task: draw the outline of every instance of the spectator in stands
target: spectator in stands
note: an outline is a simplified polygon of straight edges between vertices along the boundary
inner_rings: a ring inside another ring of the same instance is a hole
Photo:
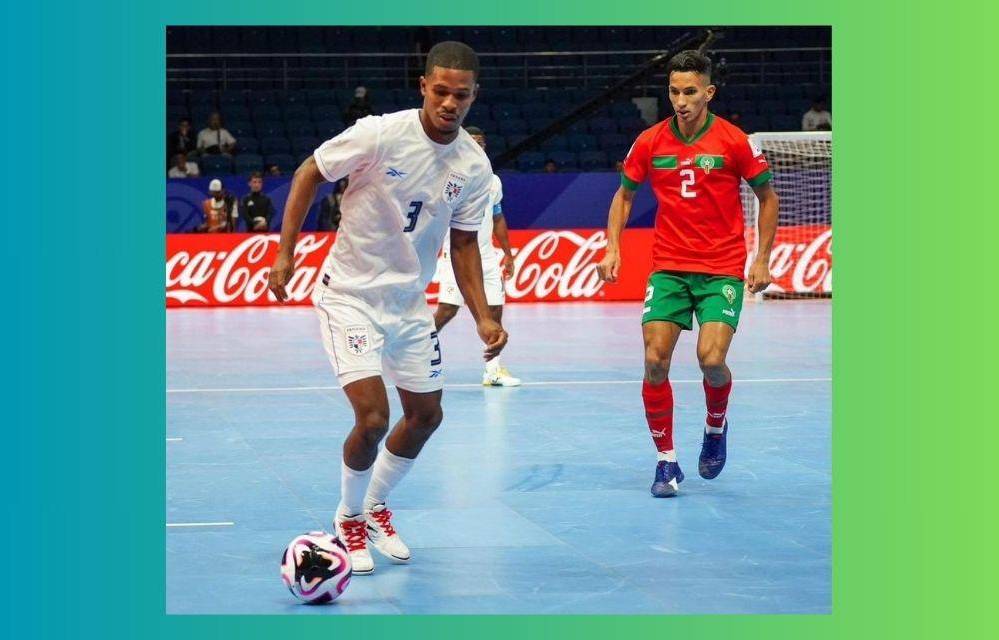
[[[272,164],[267,166],[266,170],[268,175],[272,177],[280,177],[282,174],[280,167],[276,164]]]
[[[543,169],[545,173],[557,173],[559,169],[557,163],[552,159],[547,159],[544,164],[544,169]]]
[[[716,87],[720,88],[725,86],[728,71],[726,58],[721,57],[715,65],[712,75],[712,80]]]
[[[197,138],[197,149],[201,154],[212,155],[231,155],[236,145],[236,140],[227,129],[223,128],[221,117],[218,112],[214,112],[210,115],[208,126],[199,132]]]
[[[173,164],[168,173],[168,178],[194,178],[200,176],[200,170],[196,163],[188,161],[185,153],[181,152],[174,155],[173,160]]]
[[[253,172],[249,178],[250,193],[244,196],[239,203],[239,213],[247,232],[266,232],[270,230],[270,224],[274,214],[274,206],[270,198],[262,192],[263,182],[263,175],[259,172]]]
[[[345,126],[350,127],[359,119],[374,113],[370,103],[370,97],[367,90],[364,86],[358,86],[355,90],[355,94],[353,99],[346,109],[344,115]]]
[[[234,230],[238,214],[236,198],[230,193],[224,190],[221,181],[213,178],[209,185],[209,192],[211,197],[203,201],[204,222],[197,228],[197,232],[228,232]]]
[[[337,231],[340,223],[341,215],[341,202],[348,183],[348,178],[343,178],[337,182],[332,192],[331,192],[320,201],[320,208],[317,223],[317,229],[320,231]]]
[[[810,109],[806,111],[802,118],[802,131],[813,131],[820,130],[820,125],[827,125],[829,130],[831,130],[831,113],[826,109],[825,97],[819,97],[814,100]]]
[[[742,120],[741,113],[737,111],[733,111],[729,113],[728,118],[729,122],[735,125],[741,129],[744,129],[744,124]]]
[[[187,118],[182,118],[178,123],[177,130],[169,134],[167,140],[167,157],[170,162],[174,161],[177,154],[185,154],[192,155],[196,153],[196,139],[191,127],[191,121]]]

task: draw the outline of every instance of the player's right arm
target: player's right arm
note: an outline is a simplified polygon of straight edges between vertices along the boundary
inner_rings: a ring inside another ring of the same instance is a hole
[[[299,233],[310,206],[315,199],[318,185],[325,181],[334,183],[342,177],[366,170],[378,152],[380,137],[380,118],[371,117],[358,120],[354,125],[335,137],[323,143],[295,172],[286,204],[282,225],[279,252],[269,275],[269,288],[278,300],[283,302],[288,296],[285,288],[294,273],[294,251]]]
[[[612,201],[608,215],[607,242],[606,252],[604,257],[597,266],[598,274],[606,281],[612,283],[617,282],[621,263],[620,244],[620,238],[630,216],[634,198],[635,191],[622,186],[617,191]]]
[[[646,178],[650,161],[651,128],[640,135],[631,148],[623,164],[621,175],[621,185],[613,197],[608,216],[606,256],[597,264],[598,275],[604,280],[611,283],[617,282],[621,264],[620,238],[630,216],[635,194],[640,185]]]
[[[269,275],[269,288],[280,302],[286,301],[288,296],[285,288],[294,273],[294,251],[300,231],[310,205],[314,201],[318,185],[325,181],[313,156],[309,156],[298,168],[295,172],[286,204],[282,223],[280,245],[277,257]]]

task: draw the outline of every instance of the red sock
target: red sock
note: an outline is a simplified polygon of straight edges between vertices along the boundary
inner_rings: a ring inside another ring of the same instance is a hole
[[[653,440],[658,451],[663,452],[673,450],[673,396],[670,383],[668,379],[658,385],[652,385],[647,381],[643,381],[642,395],[648,424]]]
[[[703,385],[706,399],[707,413],[706,424],[711,427],[718,428],[723,427],[727,408],[728,400],[732,385],[732,380],[730,379],[727,384],[721,387],[713,387],[709,385],[707,380],[703,379]]]

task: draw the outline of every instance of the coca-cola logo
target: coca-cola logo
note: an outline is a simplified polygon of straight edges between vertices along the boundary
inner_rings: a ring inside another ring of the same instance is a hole
[[[515,276],[506,282],[506,294],[514,299],[532,296],[541,299],[553,296],[562,299],[592,298],[605,284],[598,275],[596,255],[607,245],[605,231],[597,231],[587,238],[570,230],[542,232],[527,242],[514,256]],[[574,252],[566,259],[562,258],[569,250]]]
[[[274,302],[275,298],[267,289],[268,276],[279,242],[279,236],[275,234],[250,236],[229,250],[178,251],[166,261],[166,297],[182,304],[193,302],[210,303],[207,294],[209,282],[212,302],[220,304],[252,304],[266,295],[268,301]],[[295,273],[286,288],[292,301],[299,302],[308,299],[318,275],[318,266],[304,265],[311,254],[324,250],[330,237],[323,235],[304,235],[295,247]]]
[[[773,283],[768,290],[778,292],[790,291],[797,293],[808,293],[813,292],[828,293],[832,291],[832,230],[829,226],[804,242],[784,239],[795,234],[795,227],[781,228],[781,233],[771,253],[770,267]]]

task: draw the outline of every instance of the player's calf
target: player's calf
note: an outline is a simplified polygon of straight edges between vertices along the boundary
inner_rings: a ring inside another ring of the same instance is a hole
[[[440,303],[435,311],[434,316],[435,329],[439,330],[451,321],[457,314],[459,310],[458,306],[445,303]]]
[[[425,444],[443,420],[443,410],[438,406],[434,408],[411,413],[405,416],[393,430],[386,442],[386,447],[399,456],[411,459],[415,459]]]

